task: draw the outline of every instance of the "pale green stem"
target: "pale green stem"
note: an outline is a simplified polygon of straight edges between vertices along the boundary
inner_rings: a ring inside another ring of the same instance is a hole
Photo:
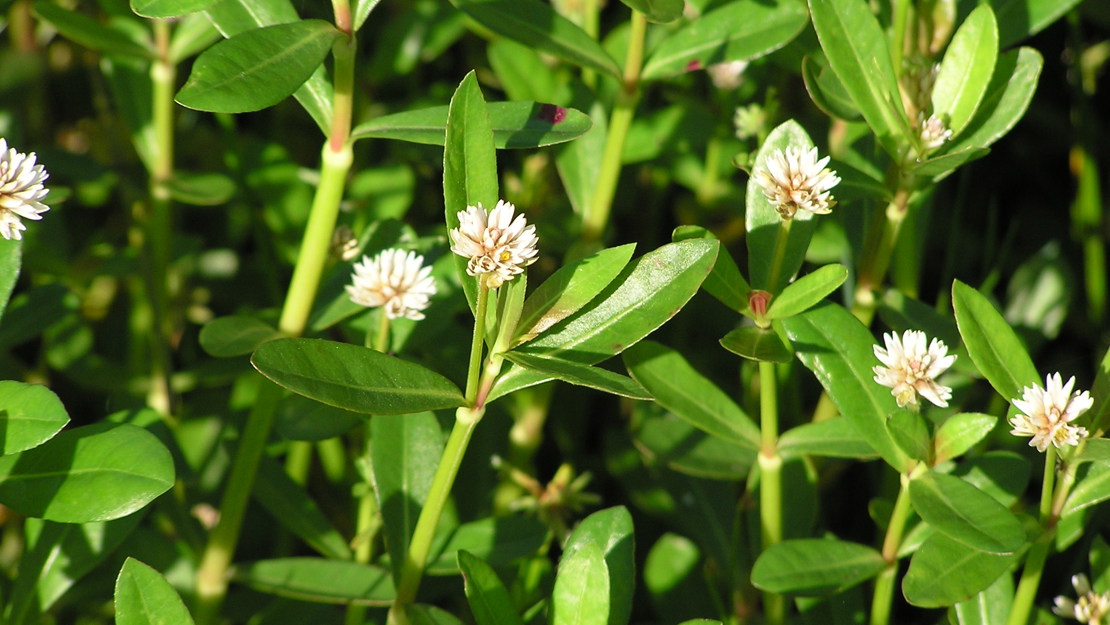
[[[772,293],[776,293],[778,289],[777,282],[781,279],[782,275],[784,261],[789,240],[789,235],[793,221],[792,217],[791,219],[782,219],[777,235],[775,246],[773,253],[766,289]]]
[[[896,76],[902,76],[903,57],[905,45],[906,28],[907,18],[909,11],[909,0],[892,0],[892,11],[893,13],[891,31],[891,44],[890,49],[893,68]]]
[[[598,40],[599,36],[599,0],[583,0],[581,7],[582,23],[582,28],[593,40]],[[581,71],[581,77],[583,84],[592,90],[596,89],[597,78],[597,74],[595,70],[584,67]]]
[[[886,275],[897,239],[908,209],[909,191],[900,187],[887,208],[881,236],[872,252],[866,254],[857,273],[857,281],[852,309],[852,313],[865,325],[870,326],[876,307],[876,301],[874,290],[880,287]]]
[[[468,366],[468,375],[465,396],[468,403],[472,405],[477,395],[478,386],[486,332],[485,323],[488,312],[489,290],[484,275],[479,278],[479,286],[472,343]]]
[[[1006,625],[1024,625],[1028,622],[1039,586],[1045,563],[1053,542],[1056,519],[1053,514],[1053,501],[1056,466],[1056,450],[1052,444],[1046,448],[1044,474],[1039,511],[1043,532],[1032,545],[1026,555],[1021,577],[1012,604]],[[1070,487],[1070,479],[1060,486]]]
[[[759,362],[761,449],[758,459],[760,468],[760,512],[762,549],[765,550],[782,541],[783,530],[782,507],[782,483],[781,478],[782,458],[777,450],[778,430],[777,388],[774,362]],[[765,591],[763,598],[765,622],[774,625],[781,625],[785,618],[785,601],[782,595]]]
[[[390,332],[391,320],[384,310],[381,310],[380,320],[378,326],[378,331],[374,342],[372,348],[382,353],[388,353],[390,346]]]
[[[901,545],[904,530],[912,509],[910,503],[908,487],[910,482],[910,475],[902,474],[900,488],[888,525],[882,548],[882,555],[887,565],[877,578],[875,584],[871,612],[871,625],[888,625],[890,617],[898,569],[898,550]]]
[[[640,12],[632,10],[628,48],[621,87],[618,89],[610,119],[600,168],[591,200],[585,211],[582,236],[585,241],[597,241],[601,239],[608,223],[622,164],[621,160],[627,135],[639,95],[640,73],[642,69],[644,46],[647,24],[646,17]]]

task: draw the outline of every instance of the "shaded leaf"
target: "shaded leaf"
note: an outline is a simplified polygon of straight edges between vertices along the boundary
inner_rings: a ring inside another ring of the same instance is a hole
[[[324,515],[315,502],[302,487],[293,480],[278,463],[265,455],[261,460],[251,494],[284,528],[298,537],[324,557],[340,560],[351,559],[351,551],[346,541]]]
[[[458,551],[458,564],[464,578],[464,590],[474,618],[478,625],[518,625],[522,622],[513,605],[508,592],[496,573],[489,565],[465,551]]]
[[[5,239],[0,241],[0,319],[2,319],[10,297],[20,273],[22,254],[22,242],[18,240],[11,240]]]
[[[666,23],[674,20],[681,16],[684,6],[684,0],[620,0],[627,6],[645,15],[648,21],[658,23]]]
[[[388,606],[395,598],[395,590],[388,571],[379,567],[347,561],[303,557],[264,560],[237,566],[233,575],[234,579],[258,591],[299,600],[327,603],[378,606]]]
[[[994,554],[972,549],[938,532],[927,538],[911,559],[909,568],[903,579],[902,590],[907,601],[915,606],[932,608],[949,606],[969,599],[990,586],[1019,560],[1024,550],[1008,554]]]
[[[463,524],[438,535],[430,550],[433,555],[426,572],[431,575],[454,575],[459,573],[457,555],[461,551],[465,551],[492,566],[499,567],[511,564],[523,558],[534,555],[542,548],[547,537],[547,527],[536,519],[518,516],[490,517]]]
[[[755,461],[756,452],[750,444],[739,445],[708,434],[653,403],[639,403],[634,408],[634,423],[632,431],[636,445],[650,461],[662,464],[675,471],[691,476],[735,482],[747,476]]]
[[[1019,520],[1005,507],[993,498],[970,484],[954,476],[929,471],[910,481],[909,492],[911,504],[922,519],[939,532],[973,549],[996,554],[1014,553],[1024,545],[1025,533]]]
[[[792,361],[793,351],[783,341],[773,329],[754,326],[744,326],[730,332],[719,341],[722,346],[729,351],[744,358],[764,362],[784,363]]]
[[[812,595],[832,594],[851,587],[875,576],[886,567],[886,562],[880,553],[874,549],[860,544],[832,539],[796,539],[782,542],[766,549],[756,561],[752,571],[752,584],[762,590],[781,594]]]
[[[215,319],[205,324],[200,331],[198,339],[201,346],[209,355],[222,358],[239,356],[251,353],[264,343],[282,336],[280,332],[268,324],[253,317],[243,316],[230,316]]]
[[[234,181],[225,175],[215,173],[195,174],[177,171],[167,184],[169,190],[174,199],[182,203],[197,206],[216,206],[227,202],[234,194],[236,189]]]
[[[609,370],[558,359],[541,357],[515,352],[508,352],[503,355],[509,361],[547,377],[560,380],[576,385],[591,388],[615,395],[640,400],[651,400],[653,396],[634,380]]]
[[[789,429],[780,437],[777,449],[784,458],[797,457],[806,455],[849,458],[870,459],[878,456],[869,443],[861,436],[850,420],[841,415],[827,420],[803,424]]]
[[[827,61],[822,57],[805,56],[803,60],[802,67],[802,75],[806,89],[815,105],[828,115],[849,121],[860,119],[860,114],[846,89],[829,67]]]
[[[115,589],[115,616],[117,625],[191,625],[194,621],[177,592],[158,571],[129,556],[125,561],[116,580]]]
[[[149,60],[155,58],[152,46],[137,42],[123,29],[101,23],[83,14],[46,1],[38,1],[33,4],[33,9],[37,16],[50,24],[68,39],[93,50],[107,54]]]
[[[59,398],[45,386],[6,380],[0,380],[0,457],[35,447],[50,439],[62,429],[69,421],[69,416]]]

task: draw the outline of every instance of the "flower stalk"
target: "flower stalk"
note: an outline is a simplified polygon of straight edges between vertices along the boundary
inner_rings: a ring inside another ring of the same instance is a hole
[[[783,537],[782,498],[782,458],[777,449],[779,427],[778,418],[777,389],[775,364],[771,362],[759,362],[761,447],[758,459],[760,470],[760,512],[762,549],[765,550],[781,542]],[[764,613],[766,622],[775,625],[783,623],[785,619],[785,599],[780,595],[766,591],[763,596]]]

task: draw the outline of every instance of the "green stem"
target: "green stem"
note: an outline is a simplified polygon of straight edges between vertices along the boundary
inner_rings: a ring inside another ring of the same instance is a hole
[[[373,558],[373,549],[375,537],[381,526],[381,519],[371,481],[367,480],[363,485],[363,490],[358,501],[357,517],[354,544],[355,548],[354,555],[355,562],[362,564],[369,564]],[[367,611],[366,606],[352,604],[348,606],[345,621],[347,625],[360,625],[364,622]],[[363,442],[364,454],[361,461],[368,471],[372,471],[370,444],[370,429],[368,424],[364,429]]]
[[[391,321],[384,309],[379,311],[381,315],[378,327],[378,331],[374,342],[372,346],[376,351],[383,353],[388,353],[390,346],[390,331]]]
[[[704,206],[708,205],[720,195],[718,190],[720,174],[720,169],[719,165],[722,141],[720,137],[715,134],[708,139],[705,153],[703,174],[697,192],[698,203]]]
[[[1044,473],[1039,511],[1041,524],[1044,531],[1033,544],[1026,556],[1021,577],[1012,604],[1006,625],[1024,625],[1028,622],[1039,586],[1045,563],[1052,544],[1055,532],[1055,518],[1053,514],[1053,506],[1056,465],[1056,451],[1054,446],[1049,445],[1046,451]],[[1070,480],[1064,480],[1061,485],[1065,489],[1070,487]]]
[[[887,566],[876,579],[871,610],[871,625],[885,625],[889,623],[898,569],[898,550],[901,545],[903,535],[911,510],[908,488],[911,477],[905,473],[901,478],[900,489],[889,522],[882,549],[882,554]]]
[[[647,21],[643,13],[633,10],[631,20],[631,28],[625,65],[621,87],[617,93],[610,119],[600,168],[591,200],[585,211],[582,238],[587,241],[597,241],[601,239],[608,223],[622,164],[621,160],[627,135],[639,96],[639,84],[642,67]]]
[[[782,277],[783,266],[789,240],[789,235],[793,221],[792,218],[782,220],[778,231],[767,284],[766,289],[772,293],[777,293],[779,288],[777,284]]]
[[[892,40],[890,49],[893,68],[896,76],[902,76],[903,55],[905,46],[906,25],[909,8],[909,0],[892,0],[892,8],[893,14],[892,18],[891,35]]]
[[[777,391],[775,365],[769,362],[759,362],[760,388],[761,450],[758,458],[760,469],[760,511],[762,550],[766,549],[782,541],[783,530],[782,507],[782,483],[781,479],[782,459],[777,450],[778,429]],[[765,622],[775,625],[780,625],[785,620],[785,599],[780,595],[766,591],[763,596]]]
[[[485,339],[485,323],[488,312],[489,288],[483,275],[479,280],[474,330],[470,355],[468,363],[468,376],[465,397],[469,405],[473,405],[477,395],[481,364]]]
[[[875,289],[880,287],[887,273],[893,251],[908,210],[909,190],[900,186],[885,212],[885,220],[879,240],[868,247],[873,251],[865,254],[857,274],[857,281],[852,309],[852,313],[865,325],[870,326],[876,308]]]

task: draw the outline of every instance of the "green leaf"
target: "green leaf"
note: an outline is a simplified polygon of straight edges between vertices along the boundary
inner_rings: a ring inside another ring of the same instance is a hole
[[[67,523],[82,523],[120,518],[141,509],[172,486],[174,479],[173,460],[165,446],[150,432],[135,426],[100,423],[69,430],[32,449],[0,458],[0,502],[26,515]]]
[[[283,335],[270,325],[253,317],[243,316],[230,316],[215,319],[205,324],[200,331],[198,339],[203,350],[210,355],[220,358],[234,357],[249,354],[268,341],[279,338]]]
[[[652,400],[652,395],[637,382],[627,377],[608,370],[559,359],[542,357],[512,351],[502,354],[506,359],[526,369],[532,370],[545,376],[579,386],[591,388],[615,395],[640,400]]]
[[[849,121],[854,121],[860,119],[860,114],[849,94],[837,76],[832,72],[823,56],[805,56],[802,63],[802,76],[806,89],[815,105],[828,115]]]
[[[998,421],[996,416],[979,413],[960,413],[950,417],[937,429],[934,439],[935,460],[937,464],[962,455],[986,437],[994,428]]]
[[[648,21],[656,23],[665,23],[673,21],[682,15],[684,4],[684,0],[621,0],[623,4],[645,15]]]
[[[639,403],[634,406],[632,432],[640,452],[651,461],[661,464],[677,472],[692,476],[734,482],[744,480],[755,462],[756,452],[750,443],[739,445],[708,434],[654,403]]]
[[[294,481],[276,461],[264,456],[261,460],[251,494],[285,529],[302,539],[306,544],[327,558],[343,560],[351,559],[351,551],[346,541],[324,515],[315,502],[301,486]]]
[[[0,350],[15,346],[39,337],[51,326],[65,319],[68,315],[75,314],[78,303],[74,296],[67,287],[59,283],[51,283],[35,287],[16,296],[12,301],[6,312],[3,325],[0,325]]]
[[[1104,438],[1088,438],[1083,441],[1082,451],[1078,456],[1071,458],[1071,462],[1079,463],[1086,462],[1091,462],[1110,463],[1110,439]]]
[[[177,21],[176,25],[173,31],[169,49],[169,58],[172,63],[177,64],[198,54],[220,40],[221,36],[219,32],[204,13],[193,13]]]
[[[179,17],[205,9],[218,0],[130,0],[131,9],[138,15],[149,18],[168,18]]]
[[[542,147],[571,141],[585,134],[592,126],[592,122],[587,115],[575,109],[537,102],[514,101],[510,102],[491,102],[486,104],[493,133],[495,147],[502,149],[531,148]],[[360,124],[352,130],[351,139],[384,138],[433,145],[444,146],[449,106],[438,106],[385,115]]]
[[[136,41],[123,29],[101,23],[76,11],[70,10],[48,1],[41,0],[33,4],[34,13],[41,19],[49,23],[68,39],[93,50],[107,54],[148,60],[154,58],[154,52],[150,44],[145,45]]]
[[[409,625],[465,625],[462,621],[449,612],[431,605],[414,604],[406,608],[406,612],[408,619]]]
[[[352,13],[354,16],[354,31],[360,30],[371,12],[382,0],[354,0],[353,4]]]
[[[1022,396],[1022,388],[1039,382],[1039,375],[1022,342],[1001,315],[985,297],[973,288],[957,280],[952,286],[953,306],[958,327],[970,357],[979,370],[1001,396],[1008,401]]]
[[[841,415],[827,420],[803,424],[788,430],[780,437],[777,449],[784,458],[800,457],[805,455],[865,459],[877,458],[876,452],[860,434],[850,420]]]
[[[478,206],[490,211],[494,209],[499,197],[495,150],[490,119],[475,73],[471,71],[458,86],[449,104],[445,143],[443,185],[445,220],[448,231],[459,227],[458,213],[466,210],[468,206]],[[478,281],[466,273],[467,259],[457,255],[452,255],[463,289],[472,312],[476,312]]]
[[[1088,471],[1078,479],[1076,485],[1068,496],[1061,512],[1061,517],[1065,518],[1110,498],[1110,465],[1098,463],[1088,464]]]
[[[950,621],[954,612],[959,625],[1005,625],[1013,601],[1014,591],[1014,585],[1012,577],[1008,575],[1000,575],[997,580],[984,590],[976,594],[970,599],[955,604],[949,614]]]
[[[750,60],[767,54],[787,44],[803,30],[807,21],[807,12],[801,3],[790,0],[774,0],[767,2],[733,2],[725,3],[682,26],[652,49],[642,72],[643,79],[649,81],[664,78],[695,69],[702,69],[717,63],[740,60]]]
[[[69,421],[69,417],[61,401],[54,393],[44,386],[4,380],[0,384],[0,457],[35,447],[50,439],[62,429]]]
[[[552,624],[567,623],[622,625],[628,622],[631,611],[635,572],[632,517],[624,507],[613,507],[593,513],[579,524],[568,540],[559,566],[552,598]],[[577,570],[583,579],[577,580],[569,579]],[[575,588],[579,596],[573,599],[569,596]]]
[[[953,476],[929,471],[910,481],[909,492],[911,504],[922,519],[939,532],[973,549],[996,554],[1012,553],[1022,548],[1025,541],[1025,533],[1018,518],[995,499],[965,481]]]
[[[547,527],[536,519],[518,516],[488,517],[461,525],[438,535],[432,545],[431,551],[433,557],[425,571],[430,575],[455,575],[459,573],[457,558],[458,552],[465,551],[496,567],[503,567],[514,563],[523,558],[535,555],[543,546],[547,538]]]
[[[1097,429],[1103,427],[1102,422],[1106,415],[1110,413],[1110,349],[1108,349],[1098,366],[1092,388],[1090,393],[1094,402],[1089,414],[1090,423]]]
[[[734,401],[711,381],[700,374],[678,352],[658,343],[645,341],[628,350],[624,356],[624,362],[633,378],[642,384],[656,399],[657,403],[700,430],[727,442],[750,449],[753,454],[759,449],[760,441],[759,429]]]
[[[774,319],[789,317],[804,312],[815,305],[842,285],[848,276],[847,268],[839,264],[830,264],[822,267],[806,275],[799,278],[784,288],[780,294],[773,298],[767,312],[767,318]]]
[[[987,147],[1010,131],[1024,115],[1036,89],[1043,62],[1041,55],[1035,50],[1025,47],[1002,54],[998,57],[991,81],[975,115],[961,133],[946,150],[950,152],[957,152],[969,147]]]
[[[116,625],[192,625],[194,621],[177,592],[158,571],[129,556],[125,561],[116,580],[114,597]]]
[[[930,457],[931,445],[930,433],[925,420],[919,413],[908,410],[898,410],[888,416],[885,424],[889,434],[903,452],[915,460],[928,463]]]
[[[264,560],[237,566],[232,578],[258,591],[298,600],[326,603],[374,606],[385,606],[392,603],[396,594],[389,572],[379,567],[347,561],[303,557]]]
[[[932,92],[933,113],[943,119],[954,136],[959,134],[974,115],[990,83],[998,53],[998,26],[990,5],[980,5],[970,13],[954,34],[941,63]]]
[[[369,449],[375,495],[378,499],[378,507],[381,512],[386,547],[389,554],[395,579],[399,578],[420,511],[427,498],[439,459],[443,452],[444,436],[435,415],[430,411],[401,417],[377,417],[370,420],[370,438]]]
[[[1010,508],[1025,492],[1029,481],[1031,469],[1027,458],[1013,452],[996,450],[987,452],[965,460],[951,473],[991,496],[1005,507]]]
[[[1054,22],[1081,2],[1081,0],[1003,0],[995,3],[1000,33],[1000,47],[1005,48],[1038,32]]]
[[[504,585],[493,569],[486,563],[465,551],[458,551],[458,565],[464,576],[464,590],[474,618],[478,625],[522,625],[521,620]]]
[[[754,326],[744,326],[730,332],[719,341],[724,348],[733,353],[747,359],[764,362],[785,363],[790,362],[793,357],[793,351],[779,336],[773,329]]]
[[[928,337],[934,337],[941,340],[952,349],[960,343],[960,336],[953,318],[938,314],[935,309],[917,300],[908,297],[894,289],[888,289],[880,301],[878,310],[880,317],[885,324],[900,335],[906,330],[915,330],[924,331]]]
[[[527,341],[579,310],[610,285],[627,265],[635,249],[635,244],[627,244],[617,247],[604,249],[588,257],[564,265],[535,290],[526,300],[517,327],[515,343],[519,344]]]
[[[550,6],[534,0],[452,0],[452,3],[473,19],[496,33],[524,44],[538,51],[547,53],[584,68],[593,69],[619,79],[621,71],[615,60],[591,37],[579,27],[559,14]]]
[[[949,606],[969,599],[990,586],[1019,560],[1024,550],[1008,554],[999,555],[972,549],[938,532],[929,537],[913,555],[902,585],[903,595],[910,604],[920,607],[933,608]]]
[[[814,596],[832,594],[851,587],[875,576],[886,567],[886,562],[880,553],[872,548],[856,543],[832,539],[798,539],[788,540],[770,547],[763,552],[756,561],[751,574],[752,584],[762,590],[775,593]]]
[[[956,151],[953,151],[921,161],[915,162],[906,172],[917,176],[939,179],[965,164],[986,156],[989,152],[987,148],[970,147]]]
[[[549,617],[552,625],[607,625],[609,614],[609,587],[611,582],[600,546],[590,542],[585,542],[565,551],[560,561],[549,608]]]
[[[878,362],[873,354],[874,339],[869,330],[846,310],[838,305],[825,303],[802,314],[780,321],[801,362],[814,373],[842,414],[851,421],[861,435],[887,463],[900,472],[908,466],[908,458],[895,443],[885,428],[885,419],[898,408],[888,388],[874,382],[872,368]]]
[[[281,399],[275,415],[274,429],[283,438],[288,440],[317,442],[343,435],[357,426],[366,422],[366,416],[320,403],[298,395],[291,395]]]
[[[751,288],[741,274],[736,262],[726,248],[721,246],[712,271],[702,284],[703,289],[731,309],[746,315],[749,310],[749,295]],[[677,227],[672,234],[672,242],[690,239],[716,239],[715,235],[703,227],[686,225]]]
[[[438,409],[454,408],[466,404],[462,393],[450,380],[424,367],[360,346],[317,339],[278,339],[264,344],[255,351],[250,361],[263,375],[287,389],[325,404],[365,414],[386,415],[406,414]]]
[[[876,136],[883,149],[895,159],[900,158],[903,146],[910,144],[908,132],[910,125],[901,104],[901,98],[885,34],[867,3],[856,0],[810,0],[809,5],[813,25],[831,67]]]
[[[180,171],[176,171],[167,184],[169,190],[174,199],[182,203],[197,206],[215,206],[226,203],[234,194],[236,189],[234,181],[225,175],[216,173],[194,174]]]
[[[22,253],[22,242],[18,240],[11,240],[5,239],[0,242],[0,320],[2,318],[20,273]]]
[[[189,78],[176,97],[176,101],[185,107],[212,112],[237,113],[260,110],[276,104],[299,89],[321,64],[331,49],[332,44],[343,35],[334,26],[322,20],[304,20],[287,24],[281,24],[245,31],[215,45],[204,52],[195,61]]]
[[[593,122],[591,129],[577,140],[561,146],[556,155],[556,164],[559,176],[575,214],[580,215],[588,212],[594,189],[596,185],[608,132],[608,108],[593,96],[584,95],[576,98],[575,106],[585,110]]]

